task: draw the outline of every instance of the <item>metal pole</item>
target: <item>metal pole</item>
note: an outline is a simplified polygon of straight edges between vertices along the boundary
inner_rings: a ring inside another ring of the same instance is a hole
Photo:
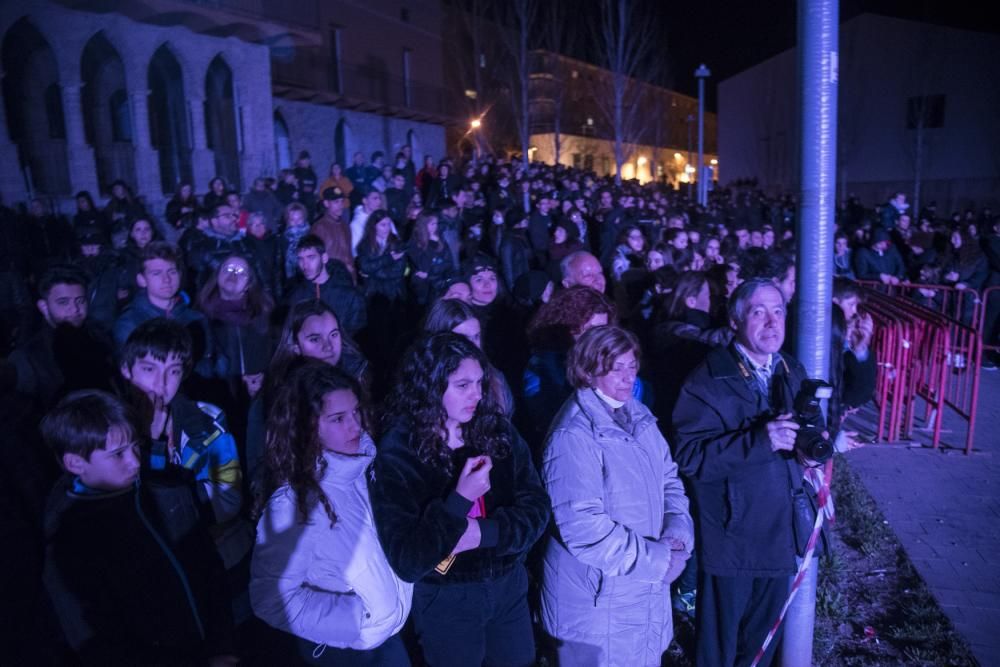
[[[829,379],[834,218],[836,203],[836,148],[838,69],[838,0],[798,0],[798,25],[801,126],[800,157],[800,205],[797,220],[797,322],[796,353],[809,377]],[[814,634],[816,586],[818,563],[813,560],[801,587],[786,616],[781,655],[783,667],[804,667],[812,664],[812,639]]]
[[[710,70],[702,63],[694,74],[698,81],[698,156],[695,174],[697,181],[698,203],[704,207],[707,202],[707,193],[702,172],[704,159],[704,85],[705,79],[711,75]]]
[[[691,166],[692,162],[692,124],[694,121],[694,116],[690,114],[686,117],[687,127],[687,166]],[[691,194],[693,181],[690,173],[688,173],[687,196],[689,201],[692,199]]]

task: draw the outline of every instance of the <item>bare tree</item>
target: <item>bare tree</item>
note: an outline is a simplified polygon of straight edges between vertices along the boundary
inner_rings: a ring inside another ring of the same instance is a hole
[[[543,42],[546,49],[557,54],[570,55],[575,47],[580,33],[571,27],[572,20],[571,11],[573,7],[571,3],[551,1],[547,5],[544,17],[545,27],[543,37]],[[561,135],[563,111],[568,92],[568,70],[561,59],[555,58],[548,73],[552,76],[549,82],[550,89],[548,97],[551,104],[554,157],[555,163],[559,164],[561,153]]]
[[[621,170],[628,156],[629,146],[640,142],[643,129],[641,110],[645,90],[639,79],[654,80],[661,59],[653,57],[654,48],[662,48],[662,36],[656,34],[654,21],[642,13],[641,0],[602,0],[596,40],[600,47],[604,66],[609,72],[607,91],[596,91],[596,104],[613,130],[617,185],[621,183]]]
[[[522,159],[526,164],[529,158],[531,119],[529,100],[530,70],[530,58],[529,35],[539,10],[538,0],[509,0],[497,6],[501,35],[506,46],[508,91],[522,152]]]

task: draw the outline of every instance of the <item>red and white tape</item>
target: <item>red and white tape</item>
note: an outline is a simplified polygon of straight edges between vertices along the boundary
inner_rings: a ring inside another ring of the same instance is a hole
[[[807,544],[807,548],[792,584],[789,594],[777,618],[750,666],[757,667],[777,633],[785,616],[805,577],[814,555],[815,547],[820,535],[824,520],[828,518],[832,524],[834,520],[834,510],[830,490],[830,486],[833,470],[833,459],[826,461],[821,473],[816,468],[807,468],[806,475],[808,480],[817,488],[817,501],[818,509],[813,529]]]

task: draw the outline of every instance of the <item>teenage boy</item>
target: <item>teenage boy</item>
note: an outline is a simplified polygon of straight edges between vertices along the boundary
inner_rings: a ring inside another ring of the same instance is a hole
[[[108,371],[112,368],[110,339],[96,327],[88,323],[87,276],[79,269],[70,265],[52,265],[42,276],[38,284],[39,297],[35,304],[45,322],[36,334],[12,352],[9,359],[17,371],[17,392],[37,401],[44,410],[50,408],[64,391],[107,384]]]
[[[226,568],[231,569],[246,556],[252,543],[252,534],[240,516],[242,505],[242,476],[236,441],[227,429],[225,414],[212,404],[191,400],[178,391],[191,363],[192,343],[187,330],[176,321],[155,317],[139,325],[128,338],[120,354],[120,373],[135,391],[138,402],[146,408],[141,429],[151,440],[148,458],[151,470],[185,468],[194,480],[194,490]]]
[[[154,240],[143,249],[141,271],[134,277],[140,290],[115,322],[113,329],[113,336],[116,347],[119,351],[134,329],[144,322],[157,317],[164,317],[175,321],[187,328],[194,342],[195,371],[201,376],[212,377],[214,366],[209,329],[203,315],[189,306],[187,300],[181,293],[182,270],[181,253],[176,245]]]
[[[46,518],[45,583],[66,638],[84,665],[206,664],[216,667],[238,664],[233,645],[233,625],[222,566],[198,520],[198,513],[188,486],[163,480],[141,484],[137,433],[129,409],[113,396],[93,389],[68,395],[41,423],[42,436],[67,473],[50,495]]]
[[[307,234],[299,240],[296,251],[298,267],[301,277],[286,296],[285,302],[291,306],[301,301],[316,299],[321,300],[333,309],[336,314],[341,329],[354,336],[367,325],[367,317],[365,300],[358,289],[354,287],[351,276],[341,261],[331,261],[325,249],[325,241],[313,234]]]

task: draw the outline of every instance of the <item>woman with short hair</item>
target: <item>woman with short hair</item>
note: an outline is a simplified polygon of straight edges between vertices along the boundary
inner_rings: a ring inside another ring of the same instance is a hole
[[[693,547],[693,527],[684,490],[668,446],[649,410],[632,396],[640,359],[639,342],[633,334],[616,326],[598,326],[580,336],[569,355],[567,375],[575,390],[555,419],[543,454],[542,477],[552,501],[555,530],[546,547],[543,570],[541,613],[544,629],[559,641],[559,664],[586,666],[613,665],[658,666],[673,636],[670,584],[682,571]]]

